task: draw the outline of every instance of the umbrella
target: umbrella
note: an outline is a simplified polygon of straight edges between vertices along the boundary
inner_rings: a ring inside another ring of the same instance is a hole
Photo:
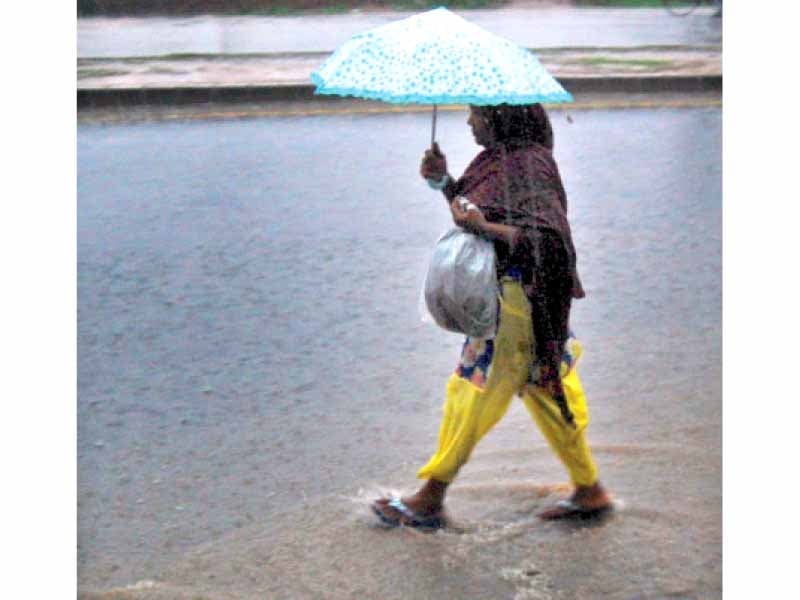
[[[434,104],[431,142],[435,139],[436,105],[445,103],[483,105],[549,103],[571,102],[573,98],[546,70],[532,52],[475,25],[444,8],[439,8],[393,22],[354,36],[337,49],[310,77],[317,87],[314,93],[356,97],[400,104]]]

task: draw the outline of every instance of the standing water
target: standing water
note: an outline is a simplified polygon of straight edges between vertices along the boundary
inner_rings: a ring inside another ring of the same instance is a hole
[[[721,589],[721,114],[717,108],[573,112],[571,125],[556,111],[551,116],[587,298],[574,304],[572,324],[586,349],[579,367],[593,418],[587,431],[603,481],[617,497],[618,511],[599,523],[542,523],[534,515],[568,492],[566,475],[519,401],[479,445],[447,497],[455,528],[432,535],[379,528],[366,505],[381,492],[413,490],[415,472],[434,451],[445,382],[456,362],[462,339],[420,321],[417,306],[422,279],[434,241],[450,222],[445,204],[417,175],[431,117],[425,113],[78,127],[78,498],[79,586],[84,598],[441,598],[719,598]],[[438,139],[454,174],[459,174],[477,151],[462,112],[440,114]]]

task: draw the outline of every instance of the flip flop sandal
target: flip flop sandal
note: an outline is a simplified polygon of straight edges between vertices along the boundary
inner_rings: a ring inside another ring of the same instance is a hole
[[[585,519],[595,517],[605,513],[611,510],[613,506],[612,504],[598,508],[587,508],[576,503],[569,499],[559,500],[555,505],[555,509],[561,509],[562,512],[548,517],[541,517],[546,520],[555,520],[577,518]],[[554,510],[550,508],[545,514]]]
[[[407,520],[405,521],[387,516],[376,503],[371,503],[371,509],[384,524],[390,527],[404,526],[427,531],[434,531],[445,527],[445,519],[440,516],[430,516],[426,517],[418,515],[407,506],[398,498],[393,498],[389,500],[388,505],[403,515]]]

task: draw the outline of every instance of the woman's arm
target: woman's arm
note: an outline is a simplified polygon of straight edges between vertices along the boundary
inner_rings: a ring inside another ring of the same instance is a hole
[[[507,243],[509,247],[513,247],[517,237],[519,230],[517,227],[498,223],[489,222],[484,220],[481,230],[482,232],[493,239],[501,240]]]
[[[420,173],[429,183],[433,188],[441,190],[449,204],[456,195],[456,180],[448,173],[447,166],[446,157],[439,148],[438,143],[434,142],[433,147],[425,151],[420,167]]]
[[[493,239],[503,241],[508,244],[510,249],[513,249],[520,231],[518,227],[497,223],[489,222],[478,208],[472,205],[467,209],[461,205],[461,198],[456,198],[450,202],[450,208],[455,224],[479,234],[483,234]]]

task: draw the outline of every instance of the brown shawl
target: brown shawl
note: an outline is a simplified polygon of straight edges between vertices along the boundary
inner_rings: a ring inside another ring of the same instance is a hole
[[[455,194],[465,196],[482,210],[488,221],[515,226],[519,231],[512,244],[495,240],[498,262],[498,276],[514,268],[521,274],[524,290],[531,301],[537,360],[544,366],[558,368],[569,329],[569,313],[572,299],[585,296],[576,268],[576,254],[567,217],[567,198],[552,152],[541,143],[500,145],[483,150],[472,162],[454,187]]]

